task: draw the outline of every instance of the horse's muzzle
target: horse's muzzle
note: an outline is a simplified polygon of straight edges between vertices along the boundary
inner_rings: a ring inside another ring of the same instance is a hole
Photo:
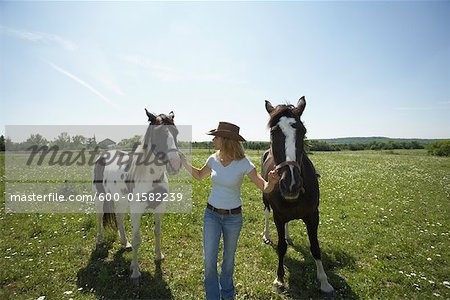
[[[170,159],[167,165],[167,171],[169,174],[170,175],[177,175],[181,168],[181,160],[179,159]]]
[[[280,190],[283,197],[287,200],[294,200],[298,199],[299,196],[304,193],[303,182],[302,177],[297,175],[295,179],[286,172],[282,176],[279,183]]]
[[[289,194],[287,195],[282,192],[282,195],[285,200],[293,200],[291,201],[298,199],[299,195],[299,193],[295,194]]]
[[[179,155],[178,151],[168,152],[168,160],[166,164],[166,168],[169,175],[177,175],[181,168],[182,167],[180,153]]]

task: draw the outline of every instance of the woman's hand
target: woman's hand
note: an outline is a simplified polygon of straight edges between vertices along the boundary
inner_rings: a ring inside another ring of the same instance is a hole
[[[264,193],[270,193],[274,188],[278,181],[279,181],[280,177],[276,171],[273,171],[269,172],[268,177],[268,181],[265,181],[261,176],[256,170],[257,169],[253,169],[252,171],[248,173],[249,178],[253,181],[258,188]]]
[[[192,166],[187,160],[186,156],[180,151],[179,153],[180,159],[182,164],[186,169],[194,178],[198,180],[202,180],[203,179],[211,174],[211,169],[206,165],[205,165],[200,169],[197,168]]]
[[[276,185],[280,179],[280,177],[277,171],[275,170],[273,170],[268,173],[268,180],[269,184],[274,185]]]

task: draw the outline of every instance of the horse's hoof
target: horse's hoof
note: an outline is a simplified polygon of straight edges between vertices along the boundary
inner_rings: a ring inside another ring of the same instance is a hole
[[[335,298],[335,293],[334,288],[332,291],[328,292],[326,292],[322,290],[319,291],[321,291],[321,295],[322,295],[324,299],[330,300],[334,300]]]
[[[132,278],[132,277],[130,278],[132,285],[137,286],[138,286],[140,281],[140,277]]]
[[[271,244],[271,240],[267,238],[264,237],[263,240],[264,244],[268,245]]]
[[[285,292],[285,288],[286,287],[282,286],[273,285],[273,291],[277,293],[278,294],[283,294]]]
[[[334,293],[334,288],[327,282],[321,284],[320,291],[325,294],[329,294]]]
[[[130,277],[132,283],[135,284],[139,284],[139,282],[141,275],[140,271],[135,269],[132,266],[132,273]]]
[[[162,253],[160,255],[156,255],[155,260],[157,262],[163,261],[165,257]]]
[[[277,278],[276,278],[273,283],[273,290],[279,294],[281,294],[285,291],[285,287],[284,282],[281,281]]]
[[[125,244],[120,244],[122,245],[122,249],[126,250],[127,251],[133,250],[132,249],[132,245],[128,242]]]
[[[287,245],[292,246],[294,246],[293,242],[291,238],[286,238],[285,240],[287,244]]]

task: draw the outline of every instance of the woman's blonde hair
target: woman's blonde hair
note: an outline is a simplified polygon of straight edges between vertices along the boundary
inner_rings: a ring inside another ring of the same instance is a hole
[[[218,137],[221,139],[220,144],[221,142],[220,150],[216,153],[220,156],[221,151],[223,156],[224,155],[234,160],[240,160],[244,158],[245,154],[244,149],[242,145],[239,141],[222,137]]]

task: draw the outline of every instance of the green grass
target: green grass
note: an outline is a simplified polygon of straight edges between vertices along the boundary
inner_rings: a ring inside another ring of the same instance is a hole
[[[321,221],[319,233],[324,266],[331,284],[337,289],[336,299],[450,299],[450,286],[443,285],[450,280],[449,222],[450,208],[450,158],[427,157],[423,151],[364,151],[356,152],[314,153],[310,156],[321,174]],[[160,264],[154,263],[152,218],[149,214],[143,217],[141,232],[143,240],[139,254],[142,279],[139,286],[134,286],[129,282],[131,253],[122,251],[114,234],[109,232],[104,247],[95,248],[96,220],[94,215],[74,214],[9,214],[4,211],[4,172],[2,169],[0,189],[1,200],[0,273],[1,290],[0,299],[35,299],[43,295],[48,299],[130,299],[204,299],[201,231],[202,215],[211,185],[210,179],[193,183],[193,209],[191,214],[168,214],[164,216],[162,246],[166,259]],[[304,225],[299,221],[291,222],[291,233],[295,246],[288,249],[285,261],[287,291],[281,295],[274,294],[271,287],[276,272],[277,258],[274,248],[261,243],[264,220],[261,193],[246,178],[242,191],[244,202],[244,225],[240,238],[236,258],[235,281],[238,299],[316,299],[321,297],[315,278],[315,265],[310,253]],[[193,160],[195,165],[200,167],[209,155],[208,151],[195,150]],[[259,167],[261,152],[248,152],[250,159]],[[275,226],[271,223],[272,239],[276,237]],[[4,165],[4,156],[0,154],[0,166]],[[129,218],[127,220],[128,237],[130,232]]]

